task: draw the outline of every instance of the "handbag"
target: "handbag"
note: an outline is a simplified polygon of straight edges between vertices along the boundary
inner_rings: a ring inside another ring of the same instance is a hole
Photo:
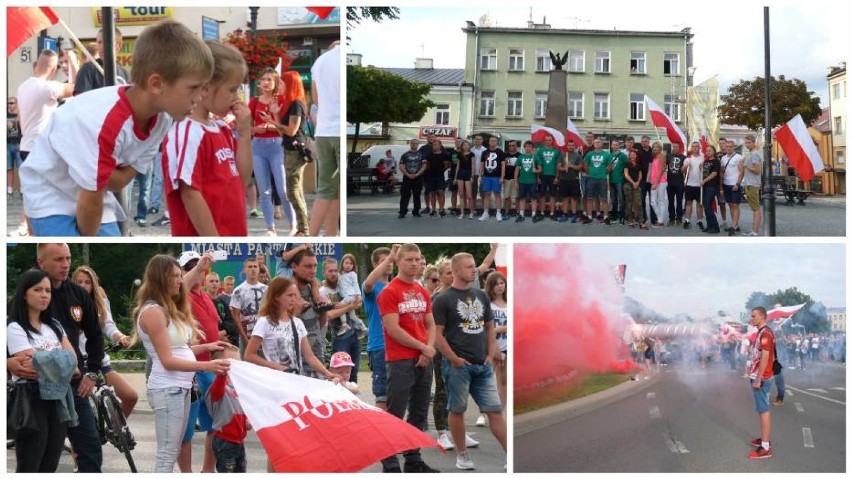
[[[38,432],[40,428],[34,411],[32,405],[34,400],[40,399],[38,395],[38,386],[37,382],[21,381],[16,382],[7,382],[7,430],[18,432]]]
[[[202,397],[201,388],[197,380],[197,376],[193,376],[191,388],[190,393],[190,402],[193,403],[197,401],[198,399]]]

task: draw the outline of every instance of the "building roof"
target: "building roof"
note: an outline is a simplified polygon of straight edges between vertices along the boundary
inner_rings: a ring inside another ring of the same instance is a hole
[[[831,133],[830,111],[829,108],[824,108],[818,118],[814,120],[811,126],[821,133]]]
[[[472,33],[477,31],[477,27],[480,33],[519,33],[540,34],[563,35],[617,36],[642,36],[683,37],[687,36],[691,39],[694,35],[690,33],[691,28],[685,28],[679,31],[656,31],[606,30],[562,29],[518,27],[486,27],[474,25],[470,23],[461,30],[466,33]]]
[[[401,68],[379,68],[382,70],[400,76],[409,81],[414,81],[431,85],[438,85],[457,86],[463,83],[465,71],[464,69],[435,69]]]
[[[841,62],[840,66],[833,66],[829,67],[829,73],[827,76],[828,80],[839,76],[845,76],[846,66],[845,62]]]

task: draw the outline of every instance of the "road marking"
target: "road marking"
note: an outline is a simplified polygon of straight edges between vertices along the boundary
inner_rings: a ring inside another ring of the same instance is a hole
[[[809,391],[826,394],[828,393],[825,389],[819,388],[808,388],[810,389],[806,389]]]
[[[804,413],[804,410],[802,405],[801,404],[801,403],[796,402],[795,405],[796,410],[800,413]]]
[[[672,453],[677,453],[679,452],[676,444],[668,435],[664,433],[664,439],[667,445]]]
[[[818,398],[824,400],[839,404],[845,406],[845,402],[818,395],[789,386],[787,386],[788,389],[792,389],[798,392]]]
[[[649,412],[652,419],[658,419],[662,418],[662,415],[660,410],[658,406],[654,406],[649,408]]]
[[[812,436],[811,429],[809,428],[803,428],[804,447],[807,448],[814,448],[813,438]]]
[[[683,443],[676,439],[675,443],[678,449],[679,453],[684,454],[689,453],[689,450],[685,447]]]
[[[689,451],[681,441],[674,439],[676,438],[664,432],[664,440],[666,444],[672,453],[681,454],[685,454],[690,453]]]
[[[785,395],[788,396],[793,396],[794,394],[794,393],[788,390],[785,390]]]
[[[647,395],[647,399],[654,399],[655,397],[655,392],[648,392]]]
[[[845,387],[834,387],[832,388],[830,389],[832,390],[845,391]]]

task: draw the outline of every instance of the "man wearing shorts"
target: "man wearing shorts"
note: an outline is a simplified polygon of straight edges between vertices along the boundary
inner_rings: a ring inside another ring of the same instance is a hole
[[[520,153],[517,140],[510,140],[507,144],[507,152],[505,158],[505,171],[502,196],[503,198],[503,208],[505,216],[508,218],[511,212],[512,203],[512,199],[517,199],[518,195],[517,183],[515,179],[515,170]]]
[[[421,147],[421,157],[425,159],[427,166],[425,177],[425,187],[426,205],[430,212],[430,217],[435,217],[438,212],[438,207],[441,218],[446,216],[445,207],[445,197],[444,192],[446,185],[445,175],[450,163],[450,155],[443,147],[439,141],[435,140],[428,146],[431,150],[429,153],[424,155]]]
[[[617,221],[623,225],[625,221],[624,216],[625,203],[624,198],[624,170],[628,161],[627,155],[621,152],[619,140],[613,140],[611,146],[611,154],[612,158],[609,176],[611,205],[611,211],[607,219],[607,224],[611,224]]]
[[[722,170],[723,181],[722,183],[725,202],[728,206],[731,213],[731,226],[725,229],[731,237],[740,232],[739,222],[740,214],[740,210],[739,205],[742,201],[741,180],[743,173],[743,157],[734,150],[733,142],[723,140],[720,145],[724,153],[720,161]]]
[[[489,147],[482,155],[480,166],[480,174],[482,182],[481,187],[483,198],[483,213],[479,220],[482,221],[487,221],[489,217],[489,207],[491,203],[490,199],[494,199],[497,222],[502,221],[502,216],[500,210],[501,205],[500,201],[503,179],[505,176],[505,154],[501,149],[497,147],[497,137],[492,135],[489,139]]]
[[[544,145],[537,150],[535,157],[535,162],[537,167],[541,168],[541,175],[539,181],[540,186],[539,193],[539,214],[533,217],[533,222],[537,222],[544,219],[543,215],[545,198],[549,199],[550,205],[551,220],[557,220],[558,219],[555,209],[555,200],[557,193],[557,165],[562,156],[561,152],[557,149],[553,148],[553,137],[548,135],[544,140]]]
[[[752,387],[756,410],[759,416],[761,434],[759,438],[751,440],[750,444],[756,448],[747,455],[751,459],[762,459],[772,457],[770,434],[771,430],[771,421],[769,397],[773,380],[773,363],[775,359],[774,352],[774,334],[766,323],[766,309],[762,307],[755,307],[751,312],[750,325],[759,328],[756,337],[750,348],[749,376]]]
[[[584,160],[584,171],[588,174],[586,198],[589,198],[589,214],[593,220],[597,214],[597,219],[603,224],[604,218],[603,208],[606,203],[607,189],[607,179],[612,170],[612,155],[608,152],[602,149],[602,140],[596,138],[593,143],[593,150],[586,154]]]
[[[761,226],[762,214],[759,201],[762,169],[762,155],[756,144],[756,139],[754,135],[747,135],[745,138],[745,144],[747,151],[744,161],[743,175],[741,182],[745,189],[745,194],[746,200],[753,213],[753,220],[752,231],[743,235],[752,236],[759,236]]]
[[[520,155],[517,161],[515,171],[515,176],[518,187],[518,215],[515,222],[524,222],[525,206],[526,199],[530,200],[533,219],[536,215],[536,204],[538,173],[540,173],[540,169],[536,164],[535,158],[533,154],[533,142],[528,140],[524,142],[524,153]]]
[[[577,217],[577,203],[581,196],[579,174],[582,169],[582,159],[576,150],[576,143],[572,140],[568,138],[567,145],[567,150],[558,167],[559,171],[559,186],[558,190],[559,196],[562,206],[562,211],[559,217],[559,222],[565,222],[569,220],[573,223],[576,223]],[[568,216],[568,205],[569,199],[571,204],[571,217]]]

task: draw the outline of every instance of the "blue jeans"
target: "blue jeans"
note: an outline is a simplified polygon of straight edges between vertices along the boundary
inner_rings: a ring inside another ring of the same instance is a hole
[[[703,200],[705,218],[707,221],[707,229],[713,231],[718,231],[720,230],[718,221],[715,214],[712,210],[712,203],[718,192],[718,183],[714,180],[704,185],[702,193],[702,202]]]
[[[190,404],[190,410],[187,421],[187,425],[182,440],[183,443],[191,441],[194,435],[197,422],[201,431],[208,432],[213,430],[213,419],[204,401],[204,397],[215,379],[215,374],[211,372],[197,372],[196,377],[201,393],[201,397]]]
[[[182,438],[189,414],[190,402],[190,390],[179,387],[170,387],[162,389],[149,389],[147,393],[149,403],[154,413],[157,448],[155,466],[153,472],[158,473],[172,473],[180,451]],[[101,442],[97,441],[98,447]]]
[[[152,170],[150,165],[146,173],[138,173],[135,177],[134,182],[138,184],[139,190],[137,205],[137,210],[134,219],[145,219],[147,216],[148,205],[149,185],[150,176],[152,176]]]
[[[453,367],[448,359],[443,358],[442,363],[444,380],[448,395],[447,408],[451,413],[464,413],[467,408],[468,398],[472,396],[482,413],[495,412],[501,412],[502,408],[497,391],[493,370],[490,364],[470,364],[459,367]]]
[[[286,183],[284,175],[284,151],[281,142],[281,138],[256,138],[252,140],[253,168],[259,194],[261,208],[267,228],[274,228],[274,215],[273,211],[271,178],[274,178],[274,183],[288,222],[292,228],[294,224],[295,210],[287,198]]]
[[[160,210],[164,191],[163,180],[163,175],[161,159],[161,152],[158,152],[154,161],[152,173],[149,175],[148,188],[150,192],[150,200],[149,207]]]
[[[783,400],[785,396],[785,384],[783,374],[783,369],[780,373],[774,376],[774,380],[776,385],[777,391],[776,399]]]
[[[614,219],[624,219],[624,209],[625,205],[624,200],[624,182],[619,183],[611,183],[610,196],[611,196],[612,210],[610,217]]]
[[[372,373],[372,390],[374,394],[376,402],[387,403],[387,371],[385,354],[384,350],[368,351],[368,361],[369,367]]]
[[[354,365],[351,371],[349,381],[353,383],[357,383],[357,377],[360,361],[360,353],[361,345],[357,335],[352,329],[342,338],[335,337],[332,343],[332,354],[341,351],[348,353],[352,359]]]
[[[770,411],[769,396],[771,390],[773,379],[770,378],[762,380],[760,388],[756,389],[752,388],[755,403],[755,407],[758,414],[766,413]],[[753,384],[754,380],[750,380],[750,384]]]
[[[216,471],[219,473],[245,473],[247,467],[245,447],[243,443],[233,443],[214,436],[211,449],[216,460]]]
[[[78,472],[83,473],[100,473],[103,460],[102,448],[93,411],[88,397],[79,397],[76,391],[80,381],[74,381],[71,386],[74,391],[74,403],[79,421],[79,426],[67,429],[68,437],[72,447],[77,456]]]
[[[77,237],[81,236],[80,232],[77,227],[76,216],[55,215],[42,218],[29,218],[30,224],[34,232],[35,236],[49,236],[72,237]],[[97,236],[102,237],[120,237],[121,233],[117,222],[102,223],[98,231]]]

